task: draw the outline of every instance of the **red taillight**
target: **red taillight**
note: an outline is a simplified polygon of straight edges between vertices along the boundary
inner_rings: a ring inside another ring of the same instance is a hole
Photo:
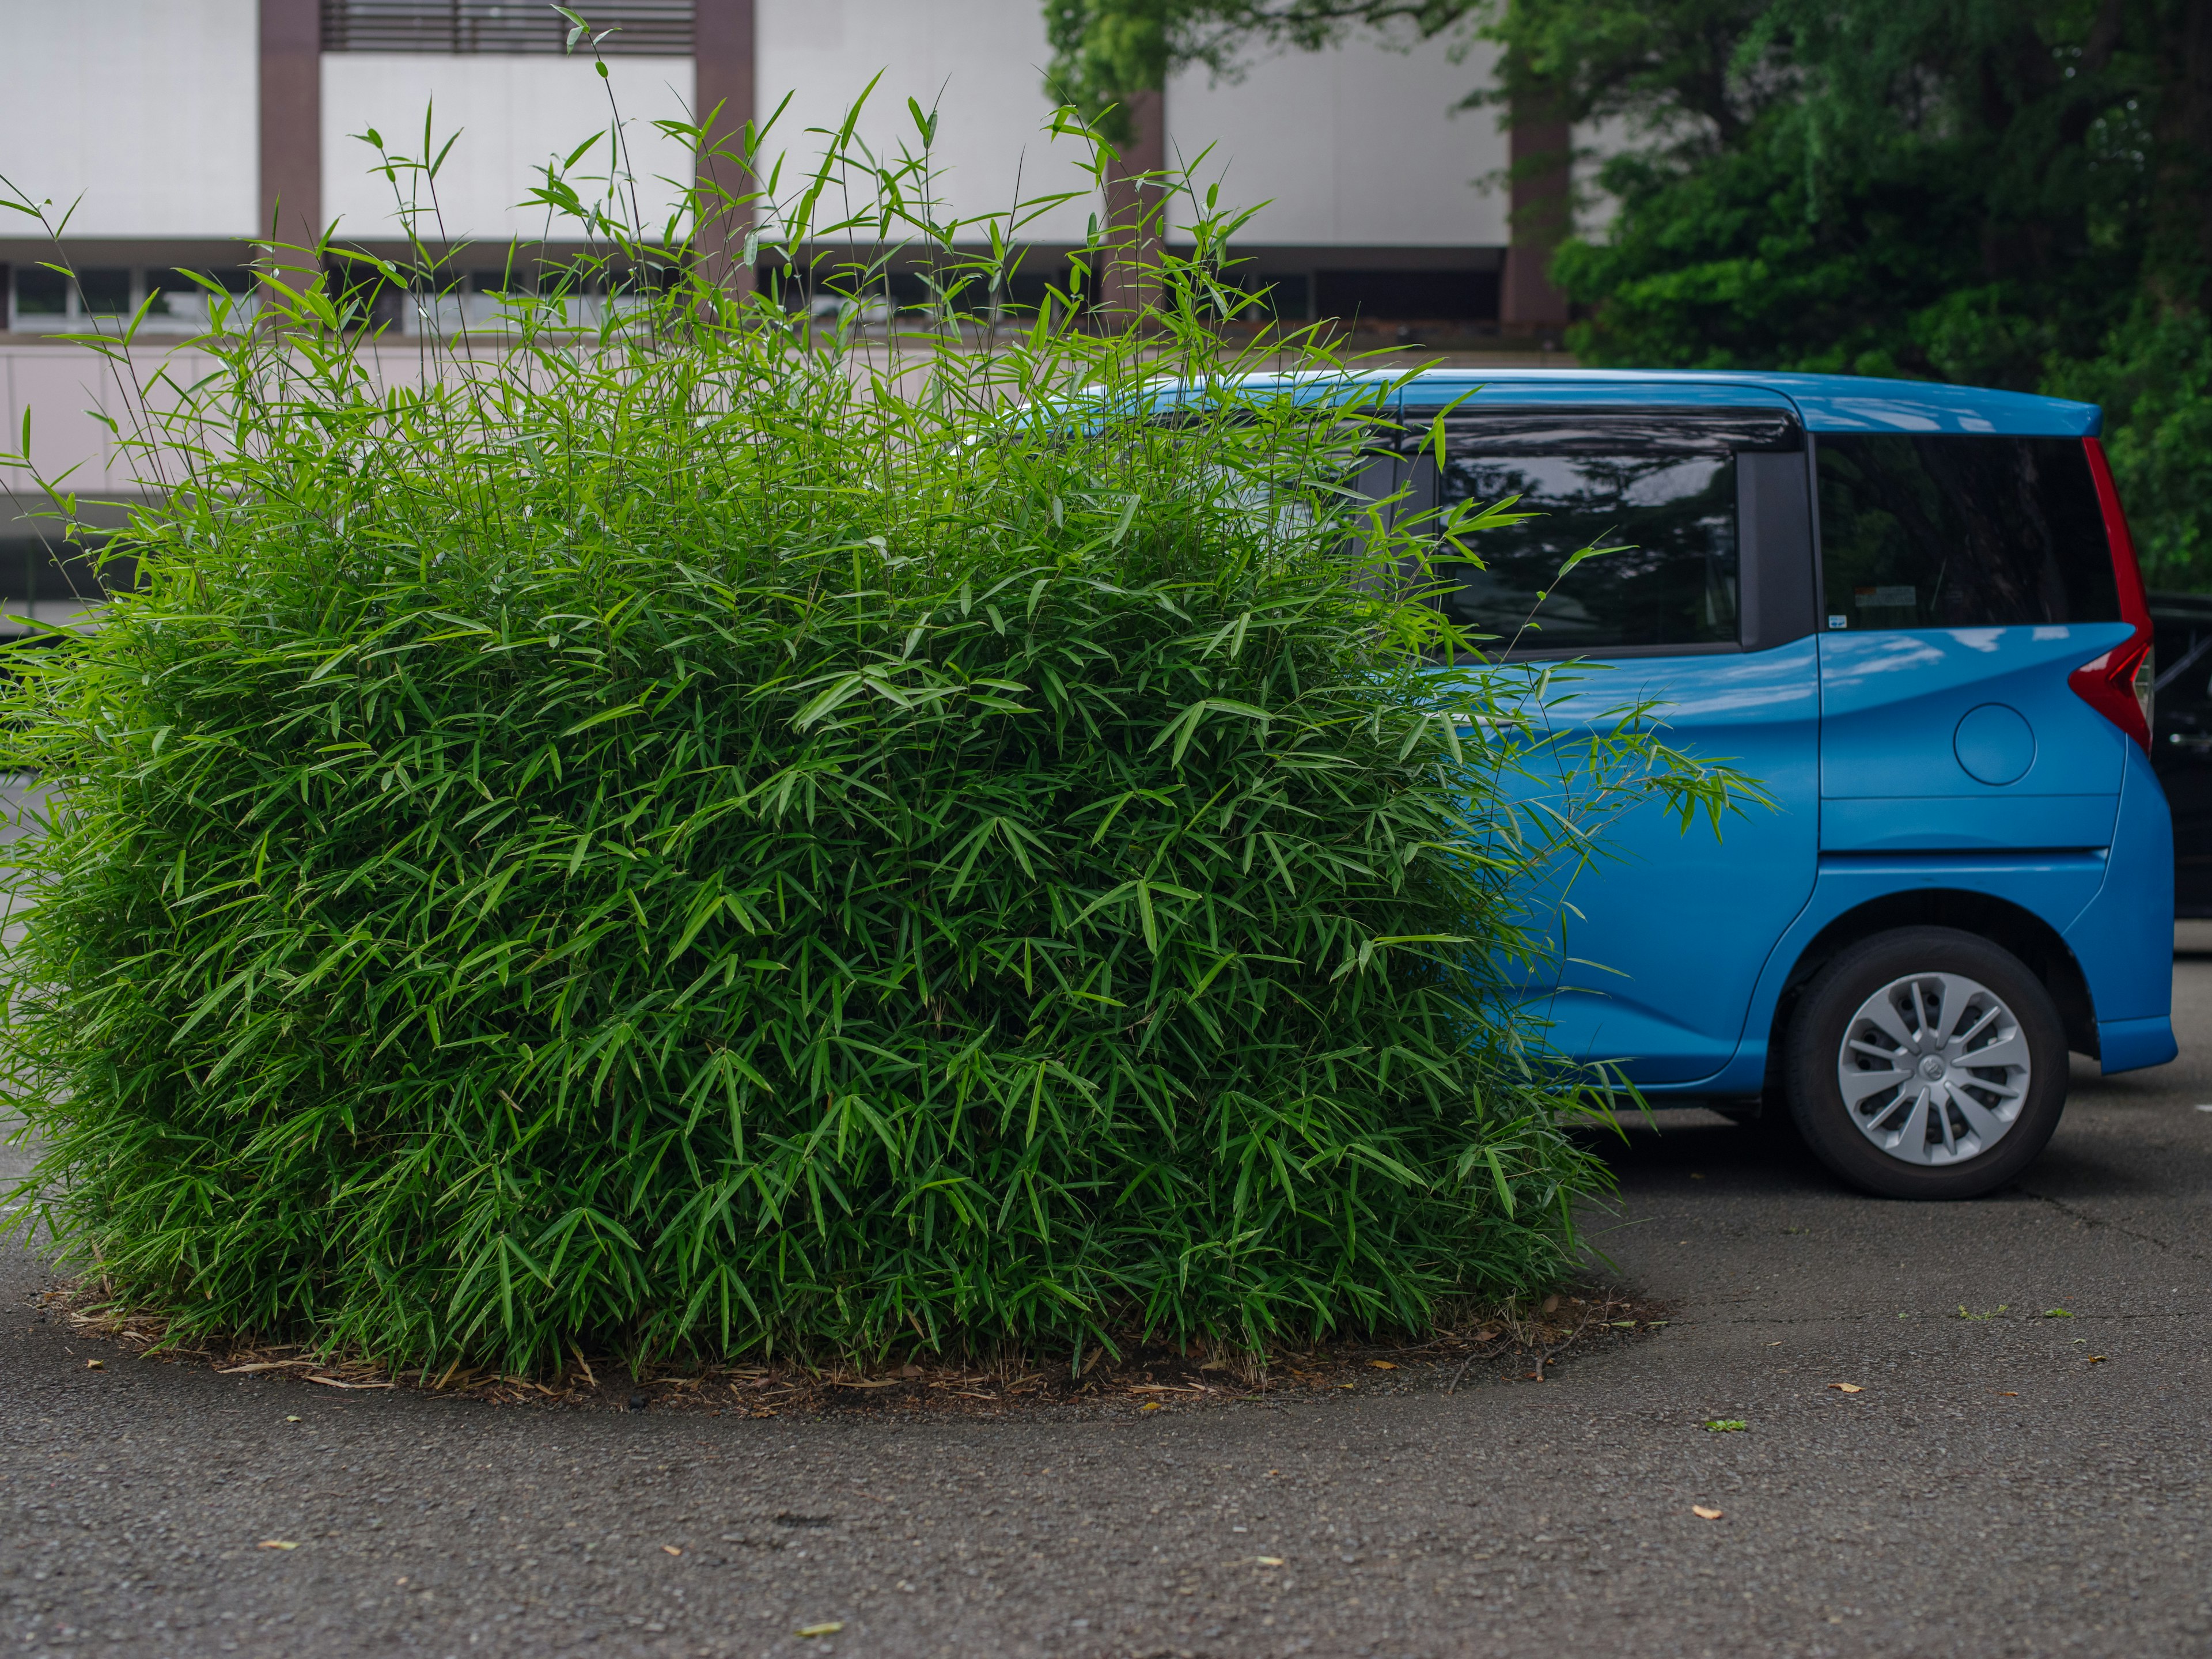
[[[2083,440],[2108,539],[2123,619],[2134,626],[2132,637],[2074,672],[2068,678],[2071,689],[2148,752],[2151,745],[2150,721],[2154,665],[2150,658],[2153,634],[2145,592],[2130,536],[2100,441],[2094,437]]]
[[[2150,738],[2147,708],[2149,641],[2135,638],[2081,666],[2069,676],[2070,689],[2149,752]],[[2147,684],[2139,690],[2139,675]]]

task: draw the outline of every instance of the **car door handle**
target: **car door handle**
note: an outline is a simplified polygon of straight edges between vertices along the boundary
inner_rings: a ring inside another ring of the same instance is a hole
[[[2169,744],[2197,750],[2212,750],[2212,734],[2195,734],[2175,732],[2168,733],[2167,741]]]

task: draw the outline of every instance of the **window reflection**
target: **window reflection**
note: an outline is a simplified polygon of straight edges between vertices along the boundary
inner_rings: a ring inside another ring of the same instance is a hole
[[[1443,562],[1439,573],[1456,585],[1442,601],[1449,615],[1472,630],[1529,649],[1590,649],[1735,641],[1738,635],[1738,550],[1735,464],[1729,455],[1672,453],[1454,459],[1441,478],[1443,503],[1488,502],[1518,495],[1516,510],[1540,515],[1516,525],[1481,531],[1468,544],[1483,565]],[[1593,544],[1618,549],[1587,559],[1561,579],[1559,571],[1573,555]]]

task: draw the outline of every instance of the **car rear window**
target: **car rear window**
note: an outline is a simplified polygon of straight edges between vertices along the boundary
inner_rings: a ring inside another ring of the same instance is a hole
[[[1821,434],[1815,446],[1826,629],[1833,630],[1999,626],[2119,620],[2120,612],[2112,561],[2087,456],[2080,440],[1944,434]]]
[[[1496,410],[1447,418],[1446,459],[1438,480],[1440,504],[1489,503],[1517,495],[1515,510],[1538,515],[1516,525],[1484,531],[1468,543],[1482,564],[1439,561],[1437,574],[1451,585],[1440,601],[1447,614],[1470,630],[1523,651],[1579,651],[1725,644],[1740,637],[1736,452],[1802,447],[1802,434],[1782,412],[1765,410]],[[1575,553],[1595,545],[1618,549],[1586,560],[1562,578],[1560,569]]]

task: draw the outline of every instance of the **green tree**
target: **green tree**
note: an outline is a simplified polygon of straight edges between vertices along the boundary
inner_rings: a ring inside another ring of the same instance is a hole
[[[1054,54],[1048,73],[1048,94],[1079,112],[1112,142],[1125,142],[1132,137],[1131,110],[1137,99],[1162,92],[1171,70],[1195,63],[1225,71],[1240,42],[1272,27],[1272,14],[1263,0],[1044,0],[1047,35]]]

